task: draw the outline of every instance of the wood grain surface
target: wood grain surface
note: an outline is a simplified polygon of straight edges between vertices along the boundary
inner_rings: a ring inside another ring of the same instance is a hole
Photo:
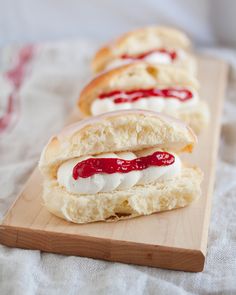
[[[227,81],[227,65],[222,61],[204,56],[199,58],[199,78],[201,85],[200,94],[202,98],[208,102],[211,113],[210,125],[199,138],[199,143],[193,154],[189,156],[184,156],[185,160],[200,166],[204,173],[204,180],[202,186],[202,195],[200,199],[186,208],[151,215],[112,223],[99,222],[91,224],[80,225],[72,224],[54,216],[44,208],[42,198],[42,179],[37,168],[33,172],[24,189],[8,212],[0,226],[0,243],[8,246],[29,249],[38,249],[44,251],[69,255],[77,255],[113,261],[171,269],[197,272],[203,270],[207,246],[207,240],[215,173],[215,169],[220,131],[220,125],[224,94]],[[76,120],[75,112],[69,122]]]

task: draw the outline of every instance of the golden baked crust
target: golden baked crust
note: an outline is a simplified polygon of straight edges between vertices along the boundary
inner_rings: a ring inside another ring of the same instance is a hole
[[[187,50],[191,47],[191,43],[188,37],[182,32],[176,29],[170,27],[160,26],[152,26],[139,29],[126,33],[114,41],[100,49],[96,54],[92,62],[92,67],[94,72],[97,73],[103,71],[106,67],[109,62],[121,55],[125,53],[128,54],[135,54],[147,51],[158,48],[175,49],[181,48]]]
[[[201,131],[205,129],[208,125],[209,123],[210,115],[208,106],[205,101],[200,100],[198,104],[190,109],[183,111],[179,111],[176,115],[177,118],[183,121],[191,127],[197,135],[201,133]]]
[[[131,218],[142,215],[149,215],[155,212],[165,211],[186,206],[198,198],[201,194],[200,184],[203,176],[201,171],[197,168],[191,168],[183,167],[181,175],[170,179],[149,184],[136,186],[126,191],[114,191],[111,193],[98,193],[95,195],[78,195],[69,193],[55,181],[47,182],[44,185],[44,192],[43,199],[48,210],[59,217],[75,223],[85,223],[97,221],[112,221]]]
[[[145,89],[159,86],[181,86],[190,87],[194,89],[197,89],[199,85],[197,80],[191,75],[183,69],[175,68],[169,65],[152,65],[145,62],[136,62],[131,64],[120,67],[109,71],[100,75],[91,81],[82,91],[79,98],[78,102],[78,106],[80,110],[84,115],[89,116],[91,115],[91,105],[94,100],[102,93],[120,89],[123,90]]]
[[[42,152],[39,164],[39,168],[45,177],[51,179],[55,179],[58,166],[63,162],[69,159],[86,155],[94,155],[107,152],[130,151],[140,150],[146,148],[157,146],[170,149],[174,151],[191,151],[196,142],[196,137],[190,128],[185,124],[170,117],[157,113],[149,111],[133,110],[127,110],[108,113],[100,116],[94,117],[81,121],[66,128],[59,134],[51,138],[49,142]]]

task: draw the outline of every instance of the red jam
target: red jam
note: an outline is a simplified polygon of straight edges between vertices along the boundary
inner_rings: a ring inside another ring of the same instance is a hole
[[[120,90],[110,92],[99,95],[99,99],[112,98],[113,98],[113,102],[117,104],[121,103],[130,102],[134,102],[140,99],[152,97],[156,97],[173,98],[180,100],[182,102],[186,101],[192,98],[193,96],[192,92],[191,91],[186,89],[170,88],[167,88],[163,89],[142,89],[127,91],[118,91]]]
[[[118,158],[90,158],[78,163],[73,169],[73,177],[76,181],[79,177],[83,178],[87,178],[94,175],[94,174],[101,173],[111,174],[116,173],[127,173],[134,170],[143,170],[151,166],[169,166],[175,162],[175,157],[167,152],[162,152],[158,151],[150,155],[138,158],[131,160],[126,160]]]
[[[169,55],[172,61],[173,61],[177,58],[177,54],[176,51],[170,51],[163,48],[164,49],[157,49],[151,50],[147,52],[139,54],[134,56],[134,55],[123,54],[121,57],[123,59],[128,59],[141,60],[154,53],[160,53]]]

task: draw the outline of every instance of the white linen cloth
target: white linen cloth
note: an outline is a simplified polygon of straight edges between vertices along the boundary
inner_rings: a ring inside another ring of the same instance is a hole
[[[79,294],[176,294],[236,294],[236,116],[236,51],[212,49],[207,51],[224,58],[230,62],[231,66],[229,85],[225,104],[221,142],[218,165],[208,243],[208,252],[204,271],[200,273],[189,273],[108,262],[85,258],[52,254],[29,250],[13,249],[0,245],[0,295],[22,294],[26,295],[37,294],[43,295],[64,294],[70,295]],[[42,148],[51,134],[59,130],[63,125],[74,104],[80,90],[91,75],[89,68],[89,59],[95,48],[95,44],[80,42],[56,43],[41,45],[36,48],[32,59],[28,65],[26,76],[19,90],[19,110],[15,120],[15,125],[8,128],[0,134],[0,220],[21,189],[37,162]],[[0,66],[6,72],[7,68],[14,66],[14,58],[18,53],[18,49],[6,48],[0,52]],[[6,98],[13,87],[5,80],[3,71],[0,80],[0,114],[4,113],[6,106]]]

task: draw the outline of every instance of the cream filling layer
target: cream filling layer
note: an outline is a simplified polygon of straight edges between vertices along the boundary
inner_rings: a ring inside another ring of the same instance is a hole
[[[107,65],[105,70],[109,70],[117,67],[132,63],[136,61],[144,61],[153,64],[169,64],[173,63],[173,62],[169,54],[162,52],[164,53],[158,52],[153,52],[142,59],[140,60],[136,60],[131,58],[127,58],[123,59],[124,58],[118,58],[114,59]],[[180,50],[176,50],[177,55],[177,59],[183,59],[186,57],[186,53],[182,50],[178,49]]]
[[[131,160],[140,157],[150,155],[161,149],[153,148],[134,153],[130,152],[105,153],[100,155],[76,158],[64,162],[59,168],[57,172],[57,179],[60,186],[64,187],[68,192],[76,194],[95,194],[101,192],[110,192],[116,190],[127,190],[136,185],[144,185],[155,181],[159,179],[162,180],[179,175],[181,170],[181,160],[177,155],[171,152],[171,154],[175,156],[175,161],[172,165],[166,166],[153,166],[140,171],[133,171],[126,173],[115,173],[111,174],[99,173],[87,178],[83,178],[79,177],[76,181],[73,177],[72,173],[74,166],[78,163],[89,158],[119,158],[127,160]]]
[[[197,92],[193,90],[190,91],[194,94],[192,98],[185,101],[181,101],[175,98],[153,97],[142,98],[134,102],[114,103],[113,99],[117,98],[115,96],[107,98],[102,98],[104,99],[97,98],[92,102],[91,107],[91,111],[92,115],[97,115],[108,112],[112,111],[130,109],[139,109],[150,110],[158,112],[162,112],[168,114],[172,114],[179,110],[194,107],[199,101],[199,97]],[[126,98],[126,96],[124,93],[123,97]]]

